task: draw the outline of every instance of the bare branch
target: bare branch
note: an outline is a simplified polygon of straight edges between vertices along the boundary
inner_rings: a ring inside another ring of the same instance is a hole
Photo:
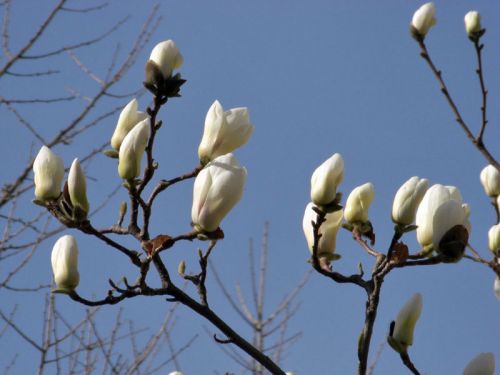
[[[53,51],[42,54],[36,55],[24,55],[20,58],[25,59],[41,59],[53,56],[60,54],[64,52],[69,52],[80,48],[85,47],[92,45],[101,41],[111,34],[117,30],[131,18],[128,16],[118,22],[110,29],[99,36],[95,38],[82,42],[76,43],[72,45],[65,46]]]
[[[493,156],[484,145],[481,138],[476,139],[468,126],[463,119],[459,110],[451,96],[445,83],[442,77],[442,72],[436,68],[430,56],[423,38],[420,37],[416,39],[421,49],[421,57],[426,61],[440,85],[440,88],[454,114],[456,121],[465,133],[467,137],[471,142],[486,159],[491,164],[500,170],[500,166]],[[484,121],[486,121],[486,102],[483,103],[484,111],[483,110],[484,118],[482,128],[486,125]],[[482,132],[480,132],[480,136],[482,137]],[[487,97],[483,97],[484,101]]]

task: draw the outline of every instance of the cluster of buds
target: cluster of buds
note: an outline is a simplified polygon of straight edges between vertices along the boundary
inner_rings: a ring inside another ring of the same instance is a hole
[[[35,203],[48,207],[61,221],[70,224],[85,220],[89,211],[89,204],[86,192],[86,179],[78,159],[74,159],[69,171],[67,183],[65,185],[64,194],[61,190],[61,186],[64,175],[64,164],[61,158],[44,145],[42,147],[34,161],[33,167],[35,186]],[[77,287],[79,282],[78,263],[78,248],[75,238],[66,234],[57,240],[52,250],[51,261],[56,287],[53,292],[64,293],[69,293]]]
[[[211,233],[217,230],[222,220],[234,206],[238,203],[242,196],[246,180],[247,173],[245,168],[241,166],[232,152],[243,145],[246,144],[254,130],[254,126],[250,122],[248,109],[244,107],[234,108],[225,112],[220,102],[216,99],[209,109],[206,115],[203,134],[198,150],[198,155],[203,168],[196,178],[193,189],[192,224],[195,230],[200,233]]]
[[[225,111],[217,99],[209,109],[206,116],[204,130],[198,153],[203,168],[196,177],[193,190],[192,223],[195,231],[203,238],[218,230],[222,220],[241,198],[246,181],[247,171],[241,166],[232,152],[248,141],[255,127],[250,123],[248,108],[235,108]],[[86,218],[89,208],[86,192],[85,176],[78,160],[74,160],[70,169],[67,183],[62,193],[61,186],[64,175],[64,165],[62,159],[44,145],[34,161],[35,202],[50,208],[58,207],[57,216],[61,221],[69,226]],[[151,135],[152,127],[151,111],[145,112],[138,111],[138,101],[134,98],[121,111],[110,143],[113,148],[104,152],[107,156],[118,159],[118,175],[131,186],[141,173],[141,163]],[[185,81],[180,78],[180,74],[173,75],[174,70],[182,66],[183,58],[173,41],[168,40],[155,45],[147,63],[145,85],[163,105],[169,97],[178,96],[180,87]],[[63,236],[55,243],[52,255],[52,266],[58,292],[69,292],[78,286],[79,278],[77,267],[78,248],[75,239],[71,236]]]
[[[64,195],[61,189],[65,171],[64,164],[61,158],[52,151],[46,146],[42,146],[34,161],[33,166],[35,189],[35,203],[49,207],[56,207],[61,220],[65,222],[74,221],[81,221],[86,219],[90,206],[87,198],[86,187],[86,180],[85,175],[78,159],[74,159],[70,168],[67,181],[64,188]]]
[[[492,165],[487,165],[480,173],[480,181],[484,189],[486,195],[491,198],[493,206],[494,206],[497,212],[497,218],[500,211],[500,171]],[[488,232],[488,246],[498,263],[500,260],[500,222],[491,227]],[[494,282],[494,289],[495,295],[500,301],[500,279],[497,275]]]
[[[423,5],[414,13],[410,26],[410,31],[413,37],[419,41],[423,41],[432,26],[434,26],[437,22],[435,15],[436,11],[434,3],[430,2]],[[471,41],[478,42],[480,38],[485,32],[481,25],[481,17],[478,11],[473,10],[468,12],[464,17],[465,31]]]
[[[343,216],[343,209],[338,205],[340,200],[341,195],[337,190],[343,179],[344,173],[344,162],[342,156],[336,152],[313,172],[311,179],[311,201],[306,207],[303,219],[303,229],[310,252],[313,254],[315,242],[316,242],[318,258],[328,263],[341,257],[336,253],[336,239],[337,233],[341,225]],[[318,218],[318,212],[323,212],[324,220],[318,230],[319,241],[315,237],[313,223],[316,223]]]

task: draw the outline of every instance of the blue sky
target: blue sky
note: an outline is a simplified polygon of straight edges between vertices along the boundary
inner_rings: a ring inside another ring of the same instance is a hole
[[[256,129],[249,143],[234,153],[249,172],[244,198],[222,223],[226,237],[217,247],[212,258],[230,291],[238,281],[249,292],[247,248],[249,237],[259,243],[264,222],[270,221],[268,297],[268,312],[298,282],[309,267],[307,249],[301,227],[303,211],[309,199],[310,177],[314,169],[336,151],[345,159],[345,179],[340,189],[346,196],[355,187],[369,181],[375,185],[376,198],[370,210],[379,250],[387,249],[392,233],[390,210],[395,191],[413,174],[442,184],[459,186],[465,201],[471,204],[472,244],[486,259],[490,257],[485,236],[496,218],[479,182],[479,171],[487,164],[461,132],[407,29],[413,13],[422,3],[414,1],[256,1],[163,1],[159,10],[163,20],[137,62],[112,92],[123,95],[141,88],[143,65],[156,42],[173,38],[184,56],[182,98],[172,100],[159,116],[165,122],[157,139],[157,159],[161,165],[156,178],[169,178],[191,170],[197,163],[197,151],[206,112],[216,98],[227,108],[247,106]],[[372,343],[371,359],[387,332],[389,323],[414,292],[423,293],[424,306],[410,353],[420,371],[429,374],[458,374],[477,353],[491,350],[500,362],[500,304],[492,292],[494,274],[487,268],[465,260],[457,264],[392,271],[385,281]],[[303,331],[303,337],[285,356],[282,367],[297,374],[354,374],[357,365],[356,343],[364,318],[364,291],[354,286],[336,284],[315,273],[298,297],[302,307],[290,323],[290,333]],[[490,102],[486,144],[498,159],[500,132],[498,121],[499,75],[500,5],[492,1],[442,1],[436,1],[438,23],[427,37],[428,46],[467,122],[477,131],[480,119],[480,92],[475,72],[475,53],[463,29],[463,15],[472,8],[481,11],[485,29],[484,67]],[[148,1],[116,0],[100,12],[91,15],[66,14],[60,17],[32,52],[43,52],[50,46],[70,43],[100,34],[128,14],[129,21],[106,41],[74,53],[98,75],[104,76],[117,42],[125,52],[155,3]],[[135,277],[126,259],[94,240],[69,230],[78,239],[80,250],[81,295],[104,295],[108,278]],[[84,97],[97,91],[96,84],[77,68],[66,53],[46,62],[66,67],[63,74],[34,80],[5,79],[0,84],[0,91],[6,98],[57,97],[76,86]],[[180,360],[185,375],[196,375],[237,368],[202,330],[209,325],[186,308],[179,308],[178,340],[198,332],[201,337]],[[31,154],[42,146],[1,106],[1,183],[12,180]],[[179,234],[189,231],[192,181],[174,187],[162,195],[153,216],[155,233]],[[82,108],[83,100],[22,108],[24,114],[48,139]],[[53,2],[26,1],[15,5],[11,29],[13,51],[23,43],[50,8]],[[90,203],[94,208],[119,182],[114,161],[101,155],[88,166]],[[66,164],[112,137],[117,115],[94,128],[71,145],[55,148]],[[161,299],[140,298],[124,302],[125,315],[140,326],[156,327],[170,306]],[[340,232],[337,248],[344,258],[334,265],[341,273],[352,274],[360,261],[368,271],[373,261],[357,246],[347,231]],[[18,285],[51,281],[49,254],[55,239],[45,243],[17,280]],[[19,324],[39,319],[43,295],[14,294],[0,291],[0,306],[19,304]],[[196,271],[196,248],[204,243],[183,243],[162,255],[174,274],[180,259],[185,259],[190,270]],[[248,336],[248,330],[228,306],[210,275],[208,283],[213,309]],[[405,372],[396,354],[385,346],[374,374],[397,374]],[[119,202],[127,197],[123,190],[93,220],[98,227],[114,223]],[[59,305],[77,320],[85,313],[85,308],[59,296]],[[128,103],[127,99],[105,99],[96,113]],[[39,208],[25,200],[19,212],[35,213]],[[412,250],[418,249],[413,233],[404,238]],[[7,353],[15,352],[20,339],[9,335],[12,344]],[[147,94],[138,99],[143,110],[151,101]],[[33,352],[20,353],[28,361]],[[110,318],[117,309],[110,306]]]

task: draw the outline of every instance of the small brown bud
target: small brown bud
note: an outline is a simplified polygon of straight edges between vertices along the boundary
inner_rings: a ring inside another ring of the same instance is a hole
[[[179,275],[183,276],[185,274],[186,264],[184,260],[183,260],[179,263],[178,267],[178,271]]]

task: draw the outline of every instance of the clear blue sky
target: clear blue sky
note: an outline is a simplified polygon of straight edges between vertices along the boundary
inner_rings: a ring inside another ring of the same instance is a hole
[[[256,129],[249,143],[235,153],[249,174],[243,199],[222,224],[226,237],[218,246],[212,258],[231,291],[238,280],[249,293],[247,248],[249,237],[259,242],[265,220],[270,222],[268,297],[269,312],[308,269],[309,255],[301,227],[303,211],[309,199],[310,177],[314,169],[336,151],[345,159],[345,179],[340,189],[347,196],[351,189],[370,180],[375,185],[376,197],[370,211],[379,250],[387,249],[392,233],[390,210],[395,191],[411,176],[427,177],[431,182],[458,186],[471,208],[472,233],[469,241],[485,257],[490,257],[485,236],[495,217],[479,182],[479,172],[487,163],[463,136],[407,29],[413,13],[423,2],[412,1],[256,1],[161,1],[162,23],[136,64],[113,92],[120,94],[141,88],[143,65],[155,43],[167,39],[175,40],[185,59],[181,74],[188,80],[182,90],[183,98],[172,100],[159,116],[165,121],[157,139],[156,157],[161,165],[156,178],[169,178],[191,170],[197,163],[197,150],[207,109],[217,98],[225,108],[247,106]],[[493,272],[465,259],[458,264],[395,270],[386,278],[372,342],[371,359],[386,334],[390,322],[413,292],[423,293],[424,306],[410,353],[420,371],[429,374],[460,374],[466,363],[480,352],[493,351],[500,366],[500,303],[493,295]],[[288,351],[282,367],[298,375],[353,374],[357,366],[356,343],[364,318],[365,293],[357,287],[336,284],[315,273],[298,298],[302,307],[290,324],[289,333],[303,332],[303,338]],[[484,66],[489,95],[489,126],[486,133],[487,145],[499,157],[500,51],[500,4],[492,1],[441,1],[436,1],[438,23],[427,38],[427,44],[466,120],[476,129],[480,120],[480,94],[475,72],[475,54],[463,28],[463,15],[474,8],[482,12],[485,34]],[[125,16],[132,16],[125,27],[97,46],[75,52],[96,74],[104,76],[117,42],[126,50],[154,5],[151,1],[114,0],[100,13],[87,16],[64,14],[33,52],[97,35]],[[79,291],[83,296],[104,295],[108,278],[135,277],[127,260],[98,242],[68,229],[79,240],[81,281]],[[203,327],[216,331],[187,308],[179,308],[177,331],[180,343],[195,332],[202,336],[180,360],[185,375],[200,375],[237,368],[204,332]],[[68,67],[65,74],[36,80],[4,80],[0,85],[0,94],[11,99],[60,96],[66,88],[80,87],[83,95],[90,95],[98,89],[64,53],[53,61]],[[1,183],[11,180],[29,157],[30,147],[40,147],[4,108],[0,106],[0,156],[2,161]],[[187,182],[162,195],[153,216],[153,233],[179,234],[189,231],[192,182]],[[81,100],[67,104],[37,105],[24,112],[42,134],[50,137],[85,104]],[[12,25],[12,47],[20,46],[52,5],[53,1],[14,2],[14,19],[23,21]],[[89,165],[89,198],[94,208],[119,182],[114,161],[102,156]],[[125,316],[140,326],[156,327],[170,306],[161,299],[138,298],[124,302]],[[70,145],[54,149],[67,164],[111,137],[116,121],[116,115]],[[19,324],[40,320],[41,294],[10,294],[0,290],[0,305],[6,308],[19,303]],[[345,274],[354,273],[360,260],[369,271],[372,261],[343,230],[338,237],[338,252],[344,256],[335,267]],[[50,252],[55,239],[42,246],[29,266],[17,280],[17,285],[51,281]],[[183,243],[162,255],[174,275],[179,259],[185,259],[190,270],[196,271],[196,248],[204,243]],[[249,332],[227,304],[210,276],[208,282],[213,309],[248,336]],[[386,345],[374,374],[406,374],[396,354]],[[92,219],[99,228],[115,221],[118,203],[126,198],[125,190],[114,197],[107,208]],[[60,295],[58,304],[77,321],[85,314],[85,308]],[[31,372],[29,351],[20,353],[20,373]],[[99,111],[126,104],[129,99],[105,101]],[[16,352],[19,339],[9,334],[10,346],[1,356]],[[417,250],[414,233],[404,238],[412,250]],[[22,212],[35,212],[40,209],[26,201]],[[147,94],[139,99],[142,110],[150,103]]]

